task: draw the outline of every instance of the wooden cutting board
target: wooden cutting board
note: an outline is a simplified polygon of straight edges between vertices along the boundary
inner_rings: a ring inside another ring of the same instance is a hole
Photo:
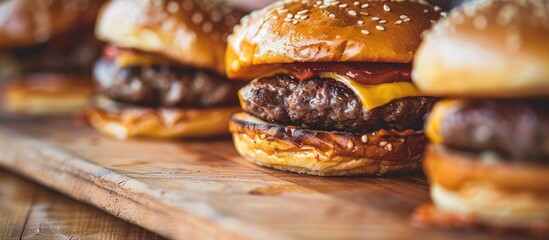
[[[258,167],[245,161],[237,154],[229,138],[204,141],[177,141],[133,140],[122,142],[100,136],[84,123],[70,119],[44,119],[0,119],[0,165],[78,200],[88,203],[118,217],[170,238],[179,239],[356,239],[498,239],[510,238],[525,239],[519,236],[502,236],[454,231],[413,229],[409,224],[409,216],[416,206],[429,200],[427,183],[423,176],[385,178],[328,178],[305,176]]]

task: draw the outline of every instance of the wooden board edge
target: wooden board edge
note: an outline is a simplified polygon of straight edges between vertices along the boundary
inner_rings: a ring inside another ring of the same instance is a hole
[[[22,175],[47,187],[58,191],[74,199],[90,204],[128,222],[135,224],[166,237],[174,239],[213,239],[217,238],[230,239],[284,239],[259,229],[232,221],[224,226],[205,217],[192,212],[182,210],[168,201],[173,201],[175,197],[143,182],[129,178],[112,170],[106,169],[71,154],[66,151],[4,128],[0,128],[0,162],[0,166]],[[143,193],[130,193],[131,188],[141,188],[149,194],[153,192],[154,197],[147,196]],[[93,175],[82,168],[91,168],[96,170]],[[111,202],[117,204],[104,204],[104,202]],[[100,201],[107,197],[109,201]],[[170,219],[169,222],[159,219]],[[125,206],[122,209],[116,206]]]

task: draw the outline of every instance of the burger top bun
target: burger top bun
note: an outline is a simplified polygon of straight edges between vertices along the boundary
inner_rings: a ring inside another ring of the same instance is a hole
[[[415,52],[421,40],[421,33],[430,27],[432,23],[440,16],[440,8],[434,7],[423,1],[417,1],[407,0],[403,1],[343,0],[306,1],[298,0],[287,0],[277,2],[261,10],[256,11],[244,18],[229,39],[229,44],[226,55],[227,75],[232,78],[254,78],[268,69],[265,65],[298,62],[380,62],[407,63],[412,61]]]
[[[414,63],[413,80],[420,89],[428,94],[441,96],[448,95],[471,97],[515,98],[545,96],[549,96],[549,1],[529,0],[518,1],[504,0],[482,0],[469,3],[449,14],[448,18],[442,20],[428,33],[417,54]]]
[[[45,42],[56,36],[87,28],[93,27],[94,22],[102,1],[95,0],[5,0],[0,2],[0,49],[8,49],[28,47]]]
[[[224,51],[226,44],[226,39],[233,27],[244,14],[221,1],[179,0],[119,0],[112,1],[105,5],[101,12],[96,25],[96,34],[98,38],[121,47],[125,47],[159,54],[185,65],[193,67],[213,70],[224,74]]]

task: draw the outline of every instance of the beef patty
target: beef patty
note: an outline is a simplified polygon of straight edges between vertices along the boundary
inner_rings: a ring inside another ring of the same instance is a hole
[[[244,111],[265,121],[282,124],[293,125],[310,129],[344,131],[360,134],[385,129],[405,130],[410,129],[422,129],[425,114],[429,112],[436,100],[432,97],[412,97],[396,99],[385,105],[369,110],[365,109],[355,93],[345,85],[332,79],[311,78],[302,82],[287,75],[275,75],[275,76],[259,79],[249,84],[242,89],[241,94],[244,105]]]
[[[94,71],[94,76],[98,87],[98,91],[112,99],[117,101],[142,105],[152,106],[175,107],[212,107],[234,105],[238,104],[237,90],[245,84],[235,81],[229,81],[225,77],[212,72],[193,69],[187,69],[170,65],[132,66],[120,67],[112,60],[101,59],[96,64]]]
[[[549,163],[549,107],[549,101],[490,100],[463,100],[461,105],[453,106],[451,110],[446,112],[441,121],[439,130],[445,145],[454,148],[474,152],[492,151],[499,154],[505,159],[516,161],[544,161]]]
[[[79,31],[58,36],[45,43],[40,44],[30,47],[17,49],[3,50],[18,72],[25,74],[29,74],[47,72],[51,72],[67,74],[83,74],[87,76],[92,72],[93,64],[100,55],[104,44],[94,38],[93,29],[89,28],[85,28]]]

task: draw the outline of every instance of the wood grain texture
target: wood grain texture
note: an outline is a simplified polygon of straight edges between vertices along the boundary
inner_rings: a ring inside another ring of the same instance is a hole
[[[524,239],[524,236],[503,236],[453,231],[413,229],[408,223],[409,216],[415,207],[428,200],[428,185],[422,176],[388,178],[324,178],[298,175],[258,167],[243,160],[235,151],[229,139],[217,139],[205,141],[190,141],[168,142],[149,140],[134,140],[120,142],[102,137],[84,124],[61,119],[19,120],[4,120],[0,127],[0,165],[20,173],[74,198],[94,205],[116,216],[170,238],[179,239],[298,239],[302,238],[313,239],[400,239],[405,238],[428,239]]]
[[[69,239],[73,240],[82,239],[162,239],[161,237],[144,229],[116,218],[90,206],[78,202],[16,176],[0,168],[0,239]]]

